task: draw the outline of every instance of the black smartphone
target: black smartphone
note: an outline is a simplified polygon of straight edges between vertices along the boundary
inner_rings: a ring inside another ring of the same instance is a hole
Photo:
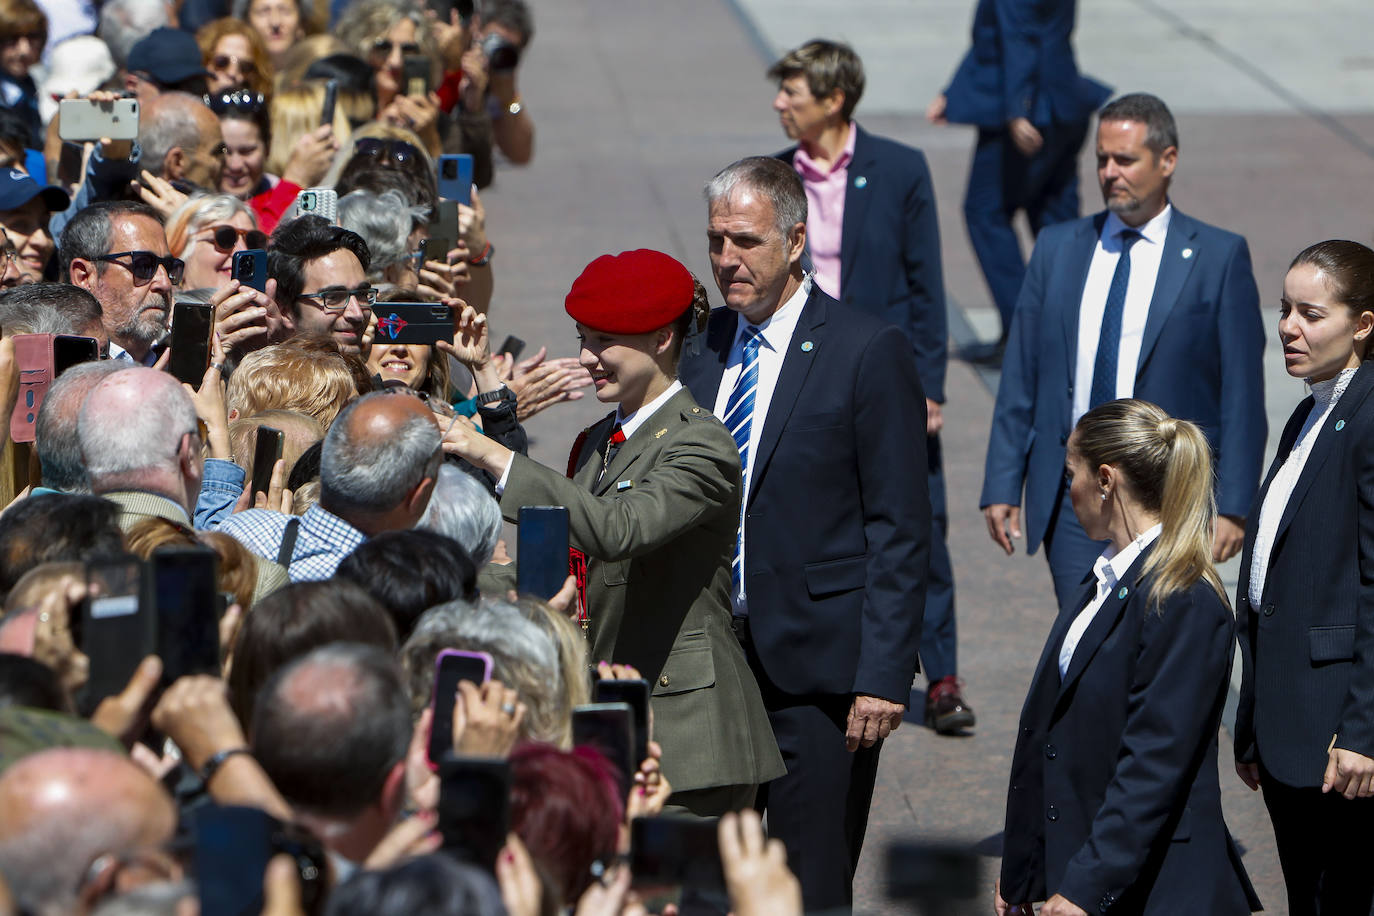
[[[440,197],[470,206],[474,164],[473,156],[469,154],[445,154],[440,156],[437,165],[438,191]]]
[[[427,96],[432,87],[432,66],[429,58],[422,55],[408,55],[403,58],[402,67],[402,85],[404,89],[404,94],[414,96]]]
[[[231,278],[239,280],[242,285],[250,287],[259,291],[265,291],[267,276],[267,255],[265,250],[257,249],[251,249],[235,253],[232,257]]]
[[[479,686],[490,679],[493,663],[490,653],[445,649],[437,656],[433,698],[433,714],[428,750],[430,762],[437,766],[445,755],[453,753],[453,739],[452,722],[459,682],[465,680]]]
[[[189,384],[198,390],[210,364],[211,354],[211,343],[214,326],[214,306],[178,302],[174,304],[173,309],[168,370],[178,381]]]
[[[193,862],[199,895],[201,916],[257,916],[263,909],[263,880],[268,863],[276,854],[285,853],[295,859],[300,880],[302,909],[310,915],[322,911],[328,868],[324,851],[319,843],[299,829],[286,825],[258,808],[216,805],[211,803],[197,808],[194,814],[194,847]]]
[[[569,537],[569,517],[567,508],[559,506],[524,506],[519,509],[517,551],[517,592],[533,595],[545,601],[558,593],[570,572]]]
[[[135,556],[90,561],[85,569],[88,583],[96,593],[83,601],[80,616],[79,638],[74,632],[74,639],[89,658],[89,676],[83,692],[83,709],[92,710],[103,699],[123,691],[143,658],[157,651],[157,629],[154,608],[147,600],[146,565]]]
[[[649,757],[648,744],[651,736],[649,728],[650,686],[645,679],[627,680],[599,680],[593,683],[593,701],[598,704],[624,703],[629,705],[633,713],[634,759],[636,767]]]
[[[426,247],[426,259],[447,263],[447,253],[455,247],[459,232],[457,202],[450,200],[438,199],[435,203],[427,228],[428,243]]]
[[[724,891],[724,874],[720,856],[717,820],[667,816],[637,817],[631,821],[631,840],[630,865],[634,885],[638,887],[665,887],[688,886],[694,889]]]
[[[634,776],[642,759],[635,759],[634,712],[627,702],[596,703],[574,707],[572,714],[572,736],[574,745],[590,745],[603,753],[616,770],[622,800],[628,799]]]
[[[415,344],[432,345],[441,340],[452,340],[454,333],[454,317],[452,307],[435,303],[380,302],[370,307],[377,319],[374,343],[380,345],[395,344]]]
[[[276,462],[281,459],[284,445],[284,434],[281,430],[266,426],[259,426],[256,432],[253,466],[252,489],[251,494],[255,501],[257,493],[269,493],[271,478]]]
[[[163,663],[163,687],[169,686],[182,676],[200,674],[220,675],[221,669],[217,607],[218,597],[217,575],[218,555],[210,547],[165,547],[156,549],[150,558],[158,637],[158,653]]]
[[[461,860],[484,868],[494,873],[496,860],[509,832],[510,775],[508,762],[499,759],[458,757],[450,754],[441,762],[439,770],[440,788],[438,811],[438,828],[442,838],[443,850]]]
[[[320,122],[321,126],[334,124],[338,89],[338,80],[330,79],[325,82],[324,89],[324,95]]]
[[[526,342],[519,338],[509,334],[497,353],[507,355],[513,360],[518,359],[526,346]]]

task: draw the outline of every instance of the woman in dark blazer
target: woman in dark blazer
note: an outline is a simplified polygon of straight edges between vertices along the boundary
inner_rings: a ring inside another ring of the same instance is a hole
[[[1218,731],[1233,655],[1235,622],[1210,556],[1215,512],[1210,450],[1201,429],[1143,401],[1126,399],[1105,403],[1082,416],[1068,442],[1067,465],[1074,513],[1091,538],[1111,540],[1077,602],[1066,606],[1051,631],[1023,709],[1010,779],[1001,877],[995,902],[997,913],[1030,916],[1032,902],[1046,900],[1041,916],[1091,913],[1220,916],[1249,913],[1259,905],[1223,820],[1217,767]]]
[[[1261,789],[1273,823],[1292,914],[1369,914],[1374,893],[1374,870],[1369,863],[1370,833],[1374,828],[1374,768],[1374,398],[1374,370],[1368,359],[1374,324],[1374,250],[1352,241],[1326,241],[1309,247],[1295,258],[1284,280],[1279,327],[1288,374],[1308,380],[1312,394],[1298,405],[1283,431],[1276,457],[1249,515],[1237,601],[1243,674],[1235,737],[1236,769],[1248,786]]]
[[[684,266],[664,253],[642,250],[596,259],[578,278],[564,303],[582,341],[581,362],[592,373],[599,401],[619,404],[617,410],[584,432],[574,444],[567,477],[460,426],[450,433],[444,447],[497,477],[503,514],[513,522],[524,505],[560,505],[569,508],[571,542],[585,553],[584,624],[590,643],[589,658],[634,665],[653,686],[654,737],[663,747],[662,769],[675,791],[669,803],[708,817],[751,805],[758,785],[784,774],[784,768],[757,685],[731,627],[731,566],[740,518],[740,457],[731,433],[677,381],[677,364],[684,336],[693,322],[704,323],[708,307],[705,293]]]

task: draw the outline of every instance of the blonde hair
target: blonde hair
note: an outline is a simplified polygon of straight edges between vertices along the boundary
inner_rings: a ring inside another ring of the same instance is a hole
[[[238,411],[238,418],[250,417],[270,409],[287,410],[305,414],[315,419],[327,431],[343,407],[357,395],[356,383],[347,363],[341,355],[323,350],[310,350],[277,344],[254,352],[244,357],[228,383],[226,402],[229,409]]]
[[[1200,428],[1189,421],[1173,418],[1157,405],[1137,399],[1122,399],[1100,405],[1083,416],[1076,425],[1074,448],[1091,468],[1111,464],[1124,476],[1129,492],[1145,510],[1159,514],[1162,531],[1142,570],[1150,578],[1149,595],[1151,606],[1157,610],[1167,598],[1190,589],[1198,580],[1205,580],[1229,608],[1229,601],[1212,559],[1212,539],[1217,514],[1210,446]]]
[[[317,34],[309,34],[299,40],[283,54],[275,73],[275,88],[277,92],[298,87],[305,84],[305,74],[314,61],[340,53],[349,53],[348,48],[332,35],[322,31]]]
[[[257,214],[240,198],[227,194],[209,194],[199,193],[192,196],[174,211],[168,219],[165,227],[170,253],[179,257],[188,251],[193,236],[203,228],[213,224],[224,223],[240,213],[247,213],[254,228],[258,227]]]
[[[284,173],[295,147],[302,137],[318,128],[324,101],[325,90],[322,83],[312,82],[298,87],[280,90],[272,101],[271,114],[270,146],[265,170],[278,175]],[[352,150],[351,131],[347,116],[340,108],[336,106],[333,127],[342,154],[346,156]]]
[[[274,86],[273,81],[273,69],[271,59],[261,35],[245,21],[231,17],[224,17],[205,24],[194,35],[202,55],[202,59],[207,68],[215,55],[215,51],[222,38],[232,35],[243,37],[249,44],[253,72],[246,75],[247,87],[253,91],[261,93],[270,100]]]
[[[556,726],[548,742],[566,750],[572,747],[571,719],[572,709],[592,702],[590,685],[586,674],[589,667],[587,640],[576,623],[565,614],[556,611],[545,602],[526,595],[516,600],[513,605],[552,639],[558,656],[558,673],[562,689],[555,695],[558,705],[554,719]]]

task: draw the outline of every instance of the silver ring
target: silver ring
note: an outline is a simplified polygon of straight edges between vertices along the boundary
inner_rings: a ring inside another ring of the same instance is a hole
[[[514,714],[516,710],[515,704],[511,703],[502,704],[501,710],[505,715],[509,716]]]

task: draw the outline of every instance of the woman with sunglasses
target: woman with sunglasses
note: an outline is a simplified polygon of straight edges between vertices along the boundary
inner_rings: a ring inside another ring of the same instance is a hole
[[[211,96],[243,88],[270,98],[273,84],[273,67],[265,44],[257,31],[242,20],[226,17],[207,23],[195,35],[206,68],[209,72],[208,88]]]

